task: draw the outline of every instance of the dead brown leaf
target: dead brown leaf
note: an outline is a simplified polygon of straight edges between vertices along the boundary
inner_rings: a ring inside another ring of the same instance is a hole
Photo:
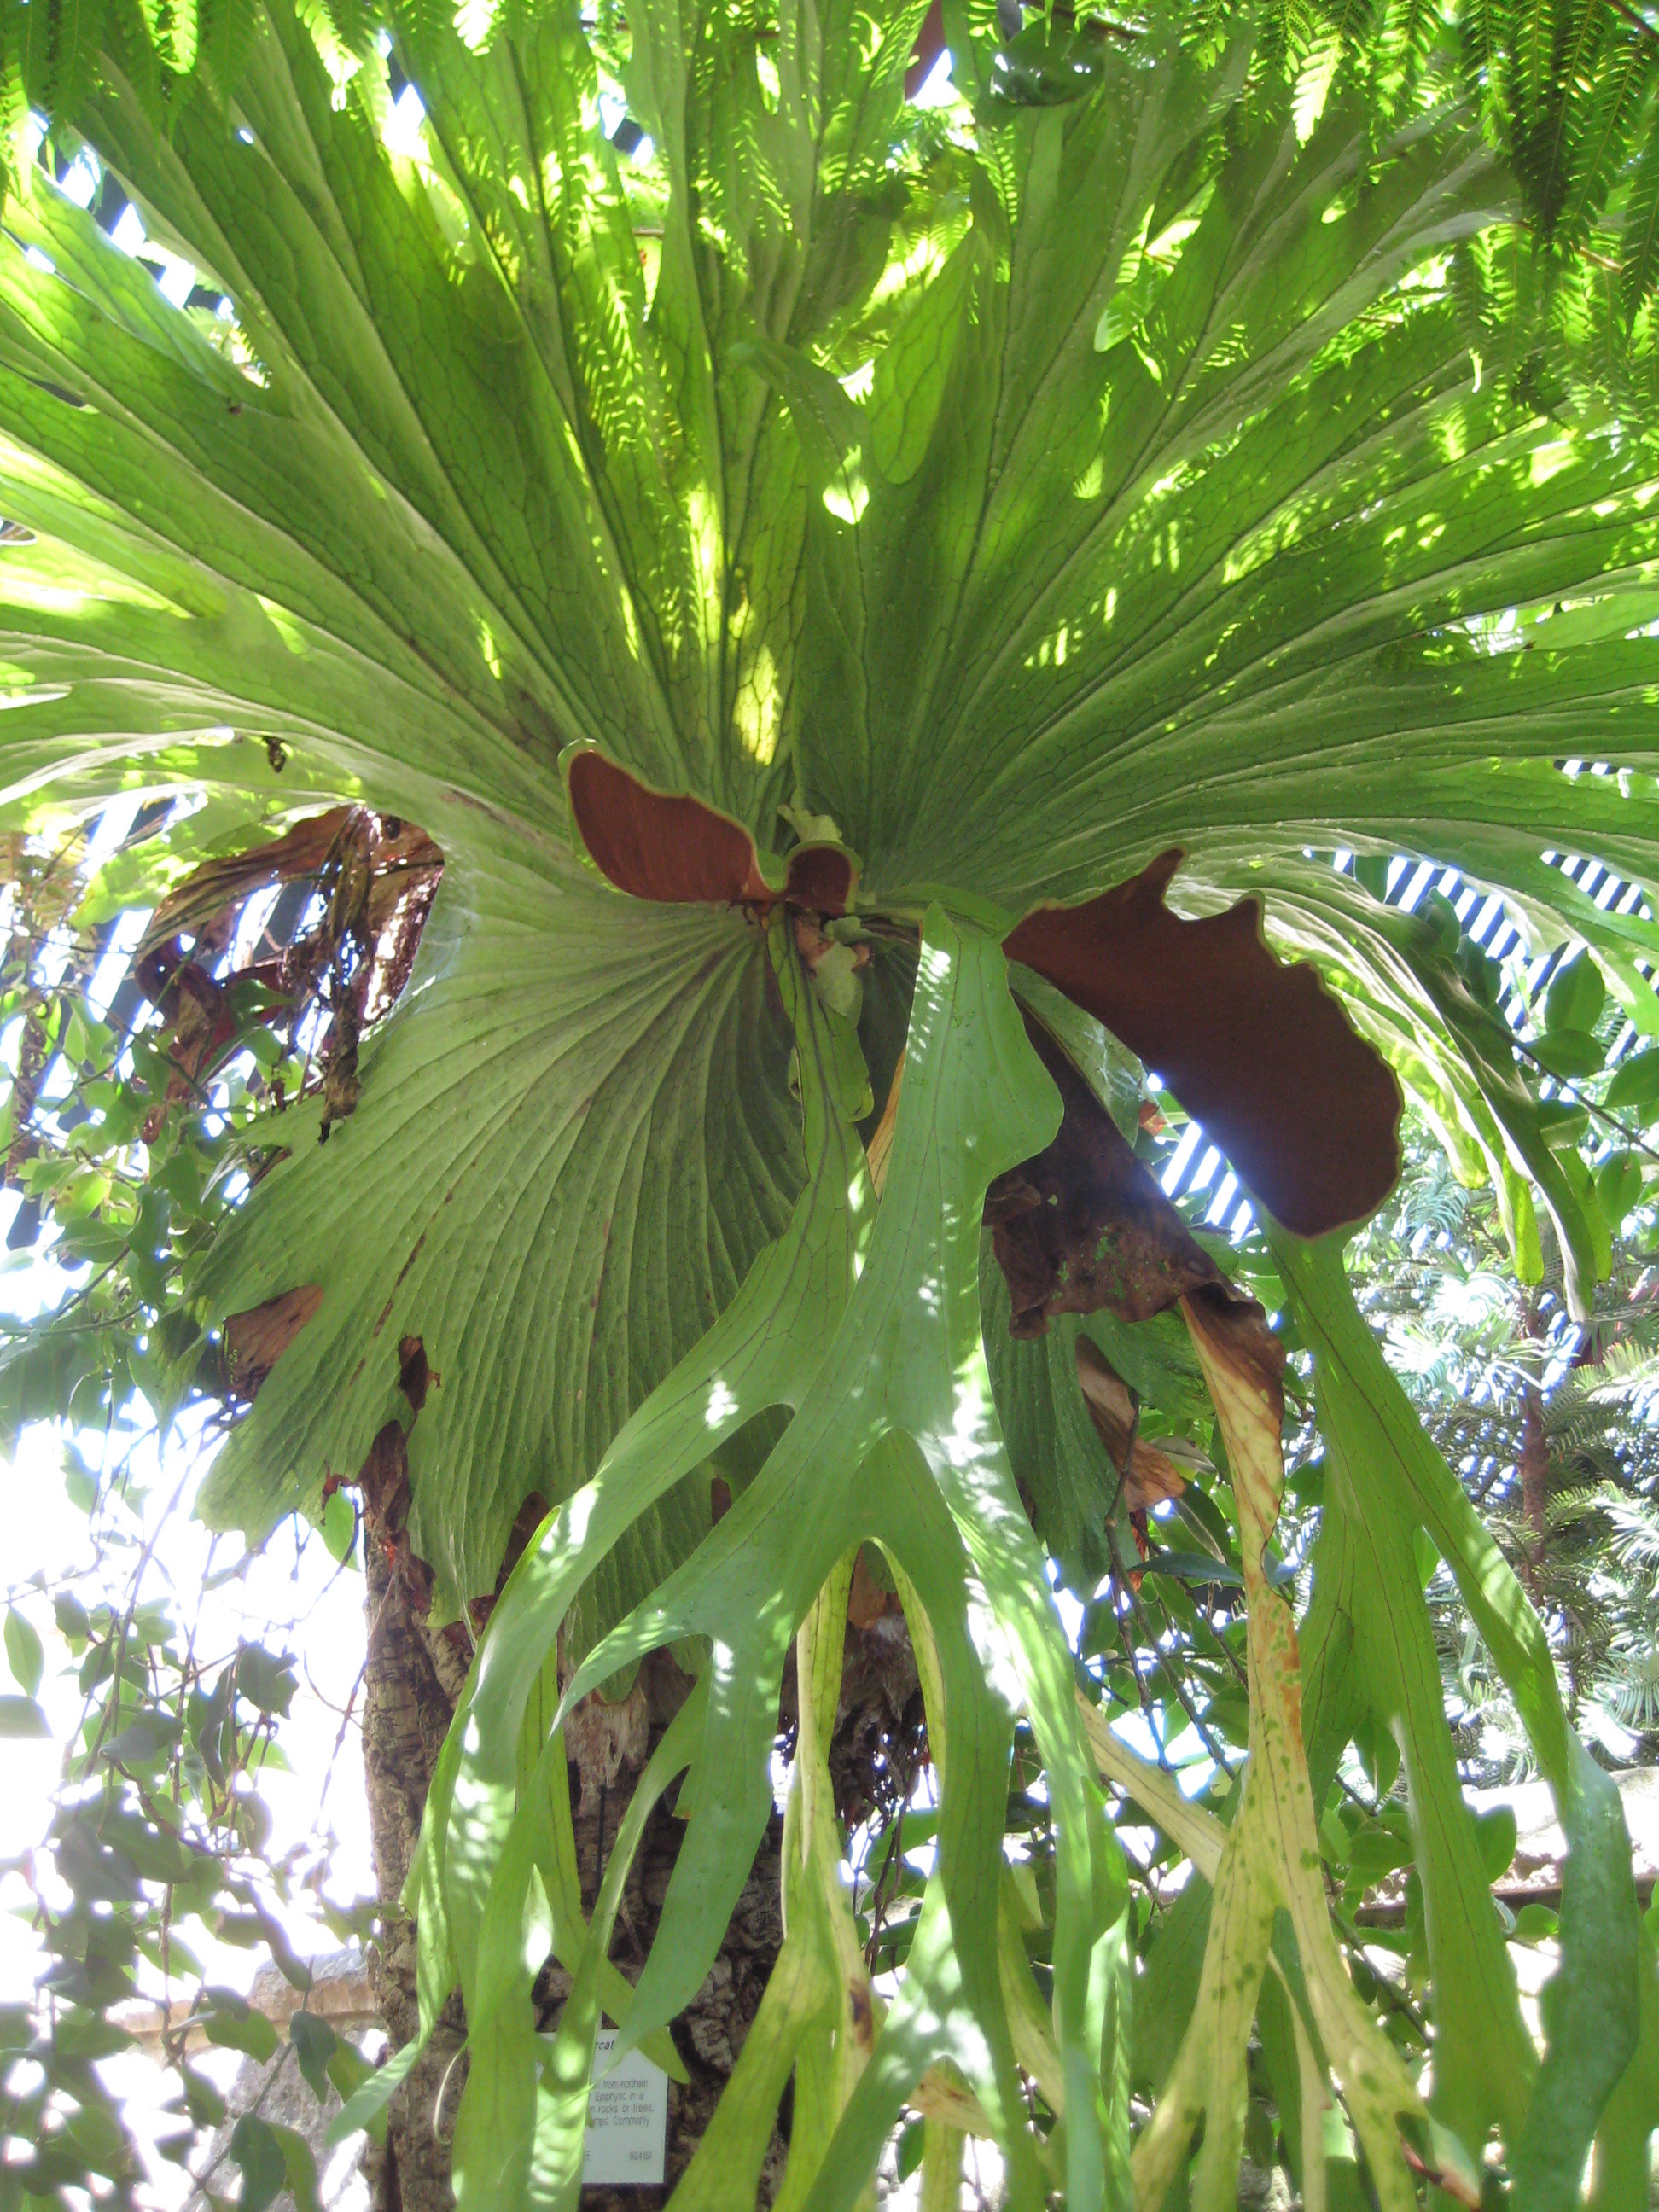
[[[866,1547],[861,1547],[854,1565],[848,1596],[848,1620],[854,1628],[866,1631],[885,1614],[900,1613],[902,1609],[896,1591],[878,1581],[869,1565]]]
[[[418,1414],[424,1406],[429,1386],[442,1380],[428,1365],[422,1340],[419,1335],[405,1335],[399,1342],[399,1387],[415,1413]]]
[[[319,873],[365,810],[341,806],[302,820],[283,836],[236,854],[218,855],[203,863],[173,890],[157,908],[146,930],[141,952],[182,933],[199,937],[204,927],[226,909],[271,884]]]
[[[1133,1446],[1139,1412],[1136,1395],[1090,1339],[1079,1335],[1075,1350],[1075,1363],[1079,1386],[1094,1424],[1113,1465],[1121,1475],[1125,1472]]]
[[[600,1789],[612,1787],[624,1772],[633,1774],[643,1767],[648,1753],[651,1713],[643,1670],[621,1700],[610,1703],[598,1689],[581,1698],[565,1717],[564,1729],[567,1759],[578,1767],[582,1800]]]
[[[1094,1425],[1122,1484],[1122,1501],[1132,1514],[1144,1514],[1156,1504],[1180,1496],[1187,1486],[1187,1474],[1170,1455],[1140,1438],[1137,1432],[1139,1408],[1135,1395],[1089,1338],[1079,1336],[1075,1354],[1079,1383]]]

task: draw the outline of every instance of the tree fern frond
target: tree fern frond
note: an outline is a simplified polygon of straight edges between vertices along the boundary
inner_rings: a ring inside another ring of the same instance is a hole
[[[1556,0],[1529,0],[1518,20],[1511,87],[1529,137],[1561,91],[1557,66],[1561,29]]]
[[[227,94],[240,81],[253,47],[262,13],[260,0],[204,0],[200,53],[210,70],[216,85]]]
[[[1644,1498],[1613,1493],[1603,1501],[1611,1531],[1610,1547],[1614,1555],[1627,1570],[1659,1578],[1659,1504]]]
[[[1620,307],[1627,325],[1659,288],[1659,112],[1649,116],[1647,130],[1632,178],[1621,241]]]
[[[1567,1530],[1605,1510],[1606,1493],[1602,1485],[1579,1484],[1556,1492],[1548,1500],[1545,1509],[1547,1526],[1553,1531]]]
[[[1336,34],[1346,53],[1357,54],[1370,52],[1380,33],[1378,0],[1328,0],[1323,11],[1328,29]]]
[[[1575,233],[1601,211],[1628,154],[1644,105],[1659,67],[1659,41],[1645,36],[1620,19],[1604,48],[1592,82],[1577,142],[1570,187],[1563,211],[1564,226]]]
[[[1472,71],[1492,73],[1500,69],[1510,38],[1515,12],[1510,0],[1469,0],[1459,15],[1467,67]]]
[[[1580,0],[1566,26],[1547,88],[1546,111],[1551,120],[1538,148],[1539,173],[1537,185],[1539,202],[1553,230],[1571,197],[1574,179],[1583,175],[1577,156],[1583,137],[1586,112],[1593,103],[1597,64],[1607,43],[1612,16],[1603,0]]]
[[[1601,1692],[1623,1726],[1647,1732],[1659,1727],[1659,1644],[1648,1632],[1636,1632],[1617,1641],[1607,1654],[1607,1662],[1601,1679]]]

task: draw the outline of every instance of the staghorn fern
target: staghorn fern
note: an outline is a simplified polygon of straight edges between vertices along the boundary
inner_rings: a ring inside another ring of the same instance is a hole
[[[1546,1095],[1453,911],[1390,906],[1370,866],[1406,845],[1444,851],[1531,915],[1553,951],[1583,935],[1626,992],[1647,925],[1601,910],[1542,849],[1566,823],[1636,872],[1659,867],[1648,579],[1652,455],[1635,435],[1562,427],[1526,381],[1547,274],[1514,217],[1514,181],[1457,106],[1453,48],[1348,11],[1325,50],[1238,12],[1149,9],[1099,34],[969,7],[951,22],[957,99],[946,128],[906,108],[920,4],[825,11],[631,1],[591,26],[573,8],[394,10],[390,54],[270,0],[238,92],[107,40],[94,92],[54,129],[79,131],[193,267],[216,271],[247,343],[245,364],[161,300],[42,167],[8,214],[0,422],[19,460],[1,730],[20,817],[85,809],[137,778],[418,821],[444,856],[407,997],[351,1070],[350,1111],[308,1097],[281,1157],[187,1272],[180,1358],[296,1298],[307,1312],[214,1462],[206,1514],[259,1532],[369,1467],[383,1439],[406,1454],[412,1553],[464,1638],[511,1540],[551,1510],[501,1591],[427,1802],[416,1905],[422,2031],[461,1985],[473,2042],[455,2131],[463,2203],[574,2204],[601,2003],[629,2039],[665,2030],[703,1983],[773,1812],[781,1684],[793,1651],[800,1724],[788,1791],[785,1954],[686,2197],[721,2206],[746,2194],[799,2053],[789,2187],[814,2209],[854,2201],[908,2105],[1000,2140],[1018,2212],[1163,2202],[1198,2145],[1195,2198],[1229,2202],[1259,1989],[1283,1911],[1297,1953],[1281,2052],[1317,2199],[1330,2059],[1384,2212],[1407,2212],[1425,2171],[1478,2197],[1480,2151],[1497,2130],[1529,2203],[1572,2191],[1640,2032],[1639,1951],[1616,1800],[1571,1731],[1544,1629],[1352,1303],[1340,1233],[1385,1198],[1398,1166],[1391,1061],[1470,1188],[1496,1179],[1482,1250],[1424,1271],[1413,1318],[1453,1347],[1422,1393],[1462,1414],[1483,1364],[1494,1436],[1607,1274],[1607,1218],[1560,1102]],[[1121,1676],[1099,1644],[1079,1680],[1050,1577],[1206,1628],[1121,1499],[1137,1406],[1177,1399],[1215,1476],[1205,1580],[1239,1594],[1204,1649],[1247,1778],[1228,1824],[1126,1768],[1211,1887],[1183,2002],[1130,2002],[1142,1932],[1103,1794]],[[903,1972],[880,2014],[841,1880],[836,1813],[815,1746],[833,1719],[854,1554],[878,1542],[926,1673],[938,1854]],[[1592,1870],[1542,2072],[1462,1808],[1423,1600],[1424,1545],[1455,1576],[1472,1623]],[[1446,2131],[1342,1963],[1321,1873],[1320,1825],[1346,1741],[1411,1765]],[[565,1849],[563,1708],[656,1652],[684,1652],[697,1686],[653,1753],[590,1924]],[[1229,1294],[1127,1155],[1131,1051],[1203,1121],[1277,1224],[1255,1260],[1261,1304]],[[618,1884],[646,1809],[685,1767],[680,1842],[648,1961],[632,1988],[605,1980]],[[1325,1452],[1312,1595],[1298,1626],[1269,1539],[1280,1510],[1284,1346]],[[1040,1762],[1050,1844],[1033,1962],[1002,1848],[1017,1740]],[[1158,1225],[1149,1315],[1101,1258],[1133,1203]],[[1045,1244],[1085,1175],[1113,1160],[1103,1225]],[[651,152],[626,157],[604,127],[613,61]],[[1511,1253],[1541,1328],[1522,1328],[1480,1282]],[[550,1948],[571,1992],[550,2048],[533,1976]],[[1569,727],[1626,780],[1575,779],[1559,764]],[[7,1379],[63,1352],[55,1316],[24,1341]],[[389,143],[394,72],[425,119]],[[1586,1647],[1565,1601],[1552,1625],[1570,1662]]]

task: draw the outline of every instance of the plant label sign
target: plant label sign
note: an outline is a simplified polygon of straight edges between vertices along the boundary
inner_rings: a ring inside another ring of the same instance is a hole
[[[584,2185],[657,2185],[664,2180],[669,2079],[664,2071],[637,2050],[629,2053],[613,2072],[605,2072],[617,2039],[615,2029],[600,2029],[595,2043],[594,2081],[588,2107],[583,2175]]]

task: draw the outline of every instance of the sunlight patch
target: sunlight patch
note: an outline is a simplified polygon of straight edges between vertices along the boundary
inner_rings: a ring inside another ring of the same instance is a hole
[[[417,91],[412,83],[406,86],[392,106],[382,131],[382,140],[390,153],[423,167],[427,165],[428,157],[423,127],[426,111]]]
[[[761,766],[769,765],[775,755],[781,730],[781,704],[774,659],[769,647],[762,643],[739,686],[733,702],[733,721],[744,750]]]
[[[1536,447],[1529,457],[1528,470],[1530,484],[1535,488],[1541,487],[1570,465],[1575,457],[1575,441],[1570,438],[1562,438]]]
[[[462,0],[454,17],[456,31],[470,52],[481,53],[488,45],[494,32],[498,10],[497,0]]]
[[[705,1414],[705,1425],[712,1429],[719,1426],[738,1410],[738,1401],[724,1378],[717,1378],[712,1386]]]

